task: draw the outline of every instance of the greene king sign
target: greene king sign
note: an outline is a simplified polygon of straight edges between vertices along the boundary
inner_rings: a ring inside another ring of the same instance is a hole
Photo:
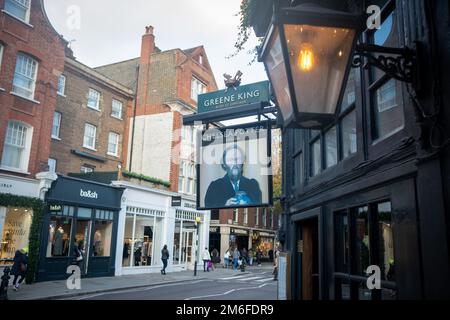
[[[232,88],[204,94],[198,96],[198,113],[202,113],[232,107],[237,107],[245,105],[263,102],[270,102],[269,89],[269,82],[267,81],[251,84],[237,87],[236,89]]]

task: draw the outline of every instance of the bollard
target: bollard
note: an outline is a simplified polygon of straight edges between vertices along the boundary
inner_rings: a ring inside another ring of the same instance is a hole
[[[7,290],[8,288],[9,283],[10,275],[9,276],[11,270],[9,267],[5,267],[3,273],[4,273],[2,277],[1,276],[0,295],[0,300],[8,300]]]

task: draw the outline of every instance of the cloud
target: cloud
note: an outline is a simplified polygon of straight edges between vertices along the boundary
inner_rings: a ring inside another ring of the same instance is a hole
[[[246,65],[254,58],[244,52],[237,57],[232,59],[224,58],[234,51],[234,43],[237,37],[239,20],[238,14],[241,0],[174,0],[170,1],[138,0],[121,1],[117,0],[44,0],[47,13],[54,27],[68,40],[74,40],[72,47],[78,60],[90,66],[97,66],[137,57],[140,52],[141,37],[147,25],[154,26],[157,46],[164,50],[176,48],[184,49],[200,45],[204,45],[219,86],[223,88],[222,73],[233,73],[240,69],[244,73],[243,82],[248,83],[267,80],[262,63],[255,63],[250,67]],[[78,6],[80,10],[80,29],[69,28],[67,23],[69,16],[66,10],[71,6]],[[255,39],[250,40],[249,49],[257,43]]]

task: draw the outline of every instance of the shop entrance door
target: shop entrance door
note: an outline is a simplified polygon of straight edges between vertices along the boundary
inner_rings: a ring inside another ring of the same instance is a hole
[[[91,220],[78,219],[76,226],[76,237],[75,235],[76,242],[74,245],[78,246],[82,250],[83,254],[83,259],[79,266],[81,270],[81,275],[86,275],[88,270],[90,251],[90,239],[92,223]]]
[[[297,284],[297,288],[296,297],[302,300],[319,300],[319,282],[320,278],[319,269],[319,245],[318,218],[314,218],[300,222],[297,226],[297,268],[296,272]]]
[[[181,247],[182,251],[181,260],[181,264],[185,264],[187,269],[194,265],[195,249],[195,230],[184,229],[182,233],[182,243]]]

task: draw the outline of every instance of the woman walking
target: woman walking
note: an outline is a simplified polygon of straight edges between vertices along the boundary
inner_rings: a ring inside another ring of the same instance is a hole
[[[11,275],[14,275],[13,286],[14,286],[14,290],[17,291],[18,290],[20,285],[23,281],[25,279],[28,265],[28,247],[24,248],[15,252],[13,268],[11,270]]]
[[[231,257],[230,249],[227,249],[227,250],[224,255],[224,268],[228,269],[228,267],[230,263],[230,255]]]
[[[209,264],[211,260],[211,257],[209,252],[207,248],[205,248],[205,250],[203,252],[202,257],[204,264],[204,272],[209,272],[210,265]]]
[[[170,257],[169,252],[167,248],[167,245],[164,245],[163,249],[161,251],[161,259],[163,263],[163,269],[161,270],[161,274],[165,275],[166,274],[166,270],[165,272],[168,263],[169,255]]]

